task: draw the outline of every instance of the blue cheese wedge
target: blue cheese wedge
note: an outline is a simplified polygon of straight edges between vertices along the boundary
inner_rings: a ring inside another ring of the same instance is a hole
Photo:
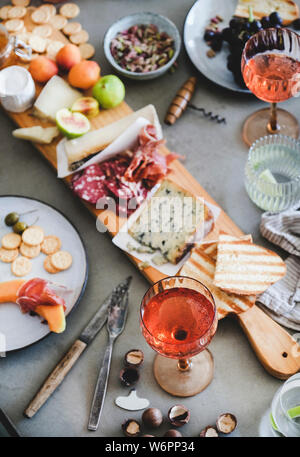
[[[160,252],[171,263],[175,264],[193,247],[195,235],[199,229],[204,227],[204,222],[207,212],[203,200],[196,197],[170,180],[164,180],[159,188],[153,196],[136,221],[130,228],[129,233],[138,242]]]

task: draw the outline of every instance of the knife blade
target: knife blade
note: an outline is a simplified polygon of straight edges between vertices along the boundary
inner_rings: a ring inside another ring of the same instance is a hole
[[[108,318],[108,311],[113,303],[120,303],[128,290],[132,277],[129,277],[117,285],[104,301],[96,313],[89,322],[65,355],[47,378],[42,386],[24,411],[24,415],[28,418],[32,418],[36,413],[44,404],[56,389],[60,385],[83,352],[94,339],[103,327]]]

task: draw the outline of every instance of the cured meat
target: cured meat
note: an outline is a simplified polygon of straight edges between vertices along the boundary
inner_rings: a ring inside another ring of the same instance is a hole
[[[35,312],[36,308],[41,305],[48,306],[55,306],[60,305],[65,308],[65,303],[64,299],[58,296],[51,288],[51,283],[45,280],[39,278],[35,278],[28,281],[22,286],[18,292],[17,304],[19,305],[23,313],[31,312]]]

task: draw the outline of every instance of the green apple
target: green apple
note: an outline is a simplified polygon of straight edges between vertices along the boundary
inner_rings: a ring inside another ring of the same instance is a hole
[[[122,81],[117,76],[113,75],[107,75],[99,79],[99,80],[94,86],[92,91],[93,95],[99,103],[104,109],[108,109],[113,108],[120,104],[123,100],[125,96],[125,87]]]

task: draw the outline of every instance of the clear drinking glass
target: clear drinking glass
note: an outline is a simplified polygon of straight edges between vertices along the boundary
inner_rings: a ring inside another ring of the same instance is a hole
[[[273,399],[271,408],[272,418],[277,429],[284,437],[300,437],[300,373],[297,373],[289,378],[276,393]]]

